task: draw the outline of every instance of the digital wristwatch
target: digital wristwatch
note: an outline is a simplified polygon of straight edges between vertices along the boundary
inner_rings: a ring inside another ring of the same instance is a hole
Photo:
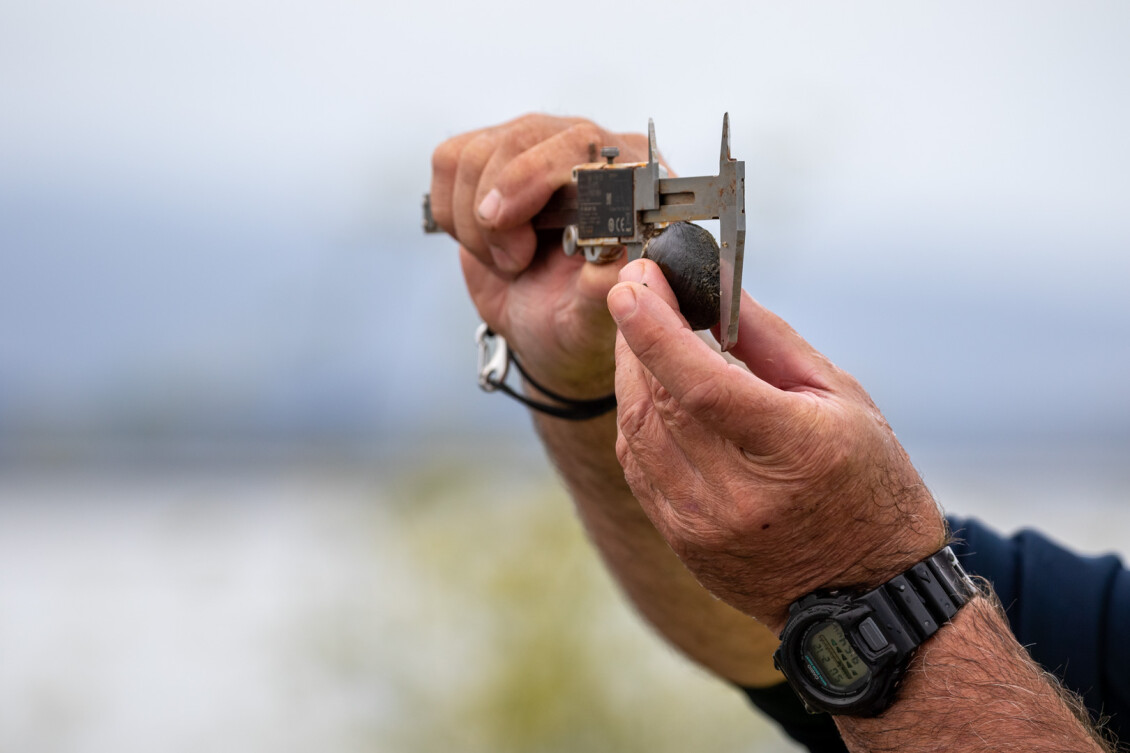
[[[862,716],[876,716],[895,700],[896,690],[915,649],[948,621],[978,591],[948,546],[880,586],[863,594],[840,591],[815,592],[790,605],[789,619],[781,635],[781,643],[773,657],[775,666],[783,673],[810,713]]]

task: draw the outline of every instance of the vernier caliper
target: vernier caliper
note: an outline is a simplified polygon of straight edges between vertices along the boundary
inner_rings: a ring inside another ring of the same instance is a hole
[[[665,168],[658,163],[654,123],[648,119],[648,162],[614,163],[619,154],[617,147],[604,147],[599,152],[606,162],[595,162],[595,148],[588,163],[577,165],[572,172],[573,182],[555,192],[543,209],[531,221],[536,230],[563,228],[562,247],[569,256],[580,251],[588,262],[603,263],[617,259],[626,247],[629,259],[640,258],[647,241],[672,222],[719,219],[720,225],[719,282],[719,319],[722,351],[729,350],[737,340],[742,268],[745,242],[744,162],[731,158],[728,112],[723,118],[719,172],[716,176],[670,178]],[[442,232],[432,217],[429,196],[424,197],[424,232]]]

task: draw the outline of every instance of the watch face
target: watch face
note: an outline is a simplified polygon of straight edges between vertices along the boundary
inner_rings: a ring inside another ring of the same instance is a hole
[[[867,665],[849,643],[840,625],[831,621],[824,621],[810,628],[803,641],[802,653],[805,667],[809,673],[825,690],[839,694],[850,693],[866,683],[871,674]]]

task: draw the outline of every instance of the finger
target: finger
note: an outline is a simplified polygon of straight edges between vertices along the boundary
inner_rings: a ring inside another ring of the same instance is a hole
[[[461,152],[456,171],[452,197],[453,223],[458,241],[484,263],[492,264],[493,260],[489,245],[484,238],[475,200],[482,172],[496,151],[499,137],[496,129],[490,129],[479,133],[465,143]]]
[[[738,341],[729,353],[747,365],[753,373],[766,382],[782,390],[810,389],[829,390],[837,371],[830,361],[803,339],[788,323],[760,304],[743,290],[740,308]]]
[[[709,537],[717,511],[712,509],[711,496],[703,494],[704,485],[721,459],[727,456],[724,439],[680,410],[666,390],[650,375],[628,346],[622,335],[617,338],[616,390],[618,409],[617,457],[625,472],[625,477],[648,516],[661,531],[692,521],[696,522],[682,532],[683,538],[692,531]]]
[[[726,441],[709,427],[690,416],[664,387],[643,367],[620,336],[617,341],[617,387],[618,417],[620,433],[639,465],[649,473],[654,486],[663,490],[671,500],[686,497],[678,491],[701,481],[697,470],[711,468],[724,453],[720,445]]]
[[[484,128],[459,135],[445,141],[436,148],[432,156],[432,180],[429,194],[433,218],[440,227],[453,236],[455,235],[454,210],[452,205],[456,176],[460,156],[465,145],[482,133]]]
[[[654,476],[640,464],[638,457],[623,435],[619,435],[617,441],[617,457],[624,471],[624,477],[644,513],[663,538],[669,542],[675,542],[679,540],[680,531],[668,498],[653,482]]]
[[[646,481],[647,489],[654,492],[656,486],[652,481],[660,476],[654,470],[688,466],[686,459],[655,405],[655,388],[657,384],[628,346],[622,335],[618,335],[616,345],[615,389],[617,398],[618,456],[625,471],[629,470],[628,461]]]
[[[622,334],[617,333],[615,355],[616,362],[615,375],[615,389],[617,400],[617,419],[619,435],[627,441],[635,442],[635,437],[648,435],[651,422],[656,418],[653,408],[652,388],[645,368],[627,344]]]
[[[637,259],[626,265],[620,272],[619,281],[640,283],[658,296],[674,310],[678,312],[679,308],[677,299],[661,269],[655,262],[649,259]]]
[[[498,220],[497,213],[501,205],[502,195],[497,185],[499,175],[528,151],[554,139],[555,135],[572,127],[579,120],[529,114],[500,127],[495,150],[482,170],[478,180],[473,201],[479,229],[496,266],[505,273],[516,275],[528,266],[537,250],[538,239],[529,217]],[[564,182],[569,182],[572,167],[579,158],[567,155],[554,155],[570,172],[564,178]],[[542,172],[553,168],[549,162],[537,167]],[[544,200],[537,208],[544,206]]]
[[[613,288],[608,297],[609,308],[627,345],[645,368],[666,388],[684,411],[728,439],[739,443],[748,442],[750,436],[762,436],[781,420],[781,413],[791,409],[790,394],[781,391],[738,366],[733,366],[696,336],[676,312],[654,292],[640,284],[621,282]]]
[[[656,295],[675,311],[679,311],[676,297],[661,269],[654,261],[647,259],[639,259],[629,263],[620,273],[619,278],[620,282],[637,282]],[[681,410],[680,406],[663,385],[648,375],[653,404],[658,414],[676,434],[681,435],[687,432],[697,433],[698,423]],[[683,444],[694,448],[694,442],[690,441]],[[685,318],[679,314],[680,320],[686,325]]]
[[[682,454],[697,467],[704,467],[715,460],[718,454],[718,434],[684,410],[679,402],[662,383],[649,373],[628,346],[624,337],[618,338],[617,369],[623,368],[626,375],[640,375],[640,383],[647,388],[650,401],[650,408],[671,434],[672,441],[677,444]],[[658,266],[650,260],[636,260],[627,265],[620,273],[621,282],[637,281],[664,300],[673,309],[676,305],[675,297]],[[653,470],[658,473],[667,470],[667,463],[661,462]],[[695,339],[702,343],[700,336],[695,334]]]
[[[486,208],[491,209],[490,217],[483,217],[488,230],[509,228],[528,222],[546,204],[553,192],[571,181],[573,166],[589,161],[590,149],[596,150],[611,136],[590,121],[576,123],[526,150],[507,163],[494,182],[493,190],[498,192]]]
[[[499,276],[494,268],[484,263],[461,245],[459,251],[461,265],[467,289],[481,318],[495,329],[499,330],[502,324],[501,317],[505,304],[505,292],[510,281]]]
[[[511,276],[515,276],[530,266],[538,247],[538,236],[531,223],[526,223],[514,228],[490,231],[480,224],[481,235],[489,250],[494,265],[501,271]]]
[[[652,482],[652,475],[640,465],[634,450],[624,433],[620,432],[617,437],[616,448],[617,458],[624,472],[624,478],[645,514],[664,538],[671,541],[674,537],[674,532],[670,520],[671,514],[665,498]]]
[[[625,257],[609,263],[599,264],[584,262],[579,264],[574,289],[572,293],[574,303],[580,309],[593,312],[609,323],[612,332],[614,325],[608,312],[606,300],[608,293],[618,280],[619,273],[626,261]],[[559,251],[549,256],[556,258],[558,264],[564,265],[563,259],[570,261],[574,259]]]

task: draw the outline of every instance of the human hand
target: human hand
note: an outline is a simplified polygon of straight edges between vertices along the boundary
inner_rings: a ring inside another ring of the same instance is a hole
[[[530,221],[557,189],[570,182],[573,166],[592,160],[590,155],[603,146],[618,146],[624,162],[647,160],[647,136],[640,134],[613,134],[584,119],[528,115],[501,125],[459,135],[442,144],[434,151],[431,202],[434,221],[460,242],[460,257],[467,286],[479,314],[494,331],[504,336],[527,370],[543,385],[577,400],[607,394],[613,385],[615,327],[604,301],[624,261],[605,265],[586,263],[580,255],[566,257],[560,247],[560,231],[539,251],[538,236]]]
[[[944,546],[946,534],[942,514],[886,422],[861,385],[810,346],[782,320],[742,293],[739,339],[730,354],[749,368],[728,362],[690,331],[660,270],[643,259],[625,266],[607,301],[620,330],[615,353],[619,433],[616,451],[630,487],[658,530],[706,589],[780,633],[791,602],[818,588],[871,588],[885,581]]]

